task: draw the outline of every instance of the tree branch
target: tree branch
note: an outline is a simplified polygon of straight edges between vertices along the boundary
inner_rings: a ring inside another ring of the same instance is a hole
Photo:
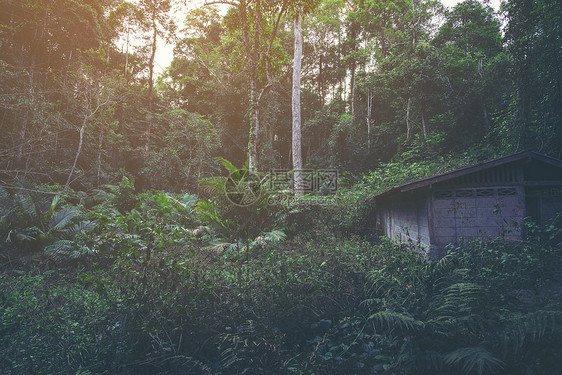
[[[205,1],[204,6],[208,6],[220,4],[226,5],[237,6],[239,5],[239,3],[231,1],[223,0],[214,0],[212,1]]]

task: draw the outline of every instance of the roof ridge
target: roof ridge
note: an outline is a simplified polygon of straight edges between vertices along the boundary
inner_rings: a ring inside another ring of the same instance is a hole
[[[534,158],[562,168],[562,160],[531,150],[526,150],[510,154],[478,163],[457,168],[452,170],[410,181],[406,183],[394,186],[387,190],[374,196],[376,198],[392,193],[412,185],[421,185],[406,190],[413,190],[460,176],[476,172],[482,169],[492,168],[499,165],[520,161],[528,157],[532,157]]]

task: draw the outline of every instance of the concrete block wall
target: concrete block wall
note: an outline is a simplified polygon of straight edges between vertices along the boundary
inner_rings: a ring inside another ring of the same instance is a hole
[[[430,245],[427,204],[427,198],[425,194],[402,194],[387,201],[382,208],[381,223],[385,234],[390,238],[401,243],[411,243],[427,249]]]
[[[557,223],[560,228],[562,225],[562,188],[546,188],[539,191],[540,197],[540,225],[548,225],[552,224],[553,219],[560,215],[560,221]]]
[[[506,239],[513,240],[521,239],[521,232],[525,210],[524,192],[522,187],[508,187],[515,190],[515,195],[499,196],[477,196],[476,193],[469,197],[456,197],[439,199],[432,196],[432,233],[431,244],[440,247],[456,242],[460,239],[489,238],[496,238],[502,236]],[[496,192],[505,187],[494,188]]]

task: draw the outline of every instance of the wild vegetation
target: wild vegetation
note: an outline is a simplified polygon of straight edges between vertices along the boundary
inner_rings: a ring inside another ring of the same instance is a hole
[[[530,239],[518,244],[478,241],[461,244],[440,261],[429,261],[406,245],[394,245],[385,240],[374,244],[349,233],[338,222],[324,223],[312,213],[298,208],[278,211],[276,226],[302,228],[302,222],[317,221],[309,230],[295,230],[288,240],[280,230],[266,224],[257,238],[242,236],[246,214],[238,216],[190,195],[175,195],[160,192],[134,193],[126,178],[119,186],[106,186],[96,199],[78,206],[38,191],[8,197],[8,192],[2,191],[3,238],[11,239],[1,253],[0,360],[5,373],[63,373],[68,374],[137,373],[158,374],[312,373],[319,374],[350,373],[506,374],[555,373],[561,364],[556,350],[560,346],[561,292],[561,247],[555,240],[558,229],[529,226]]]
[[[219,1],[195,7],[178,0],[0,0],[0,374],[522,374],[556,374],[562,366],[559,350],[562,334],[562,249],[560,228],[526,222],[526,239],[516,243],[487,239],[451,245],[444,259],[428,259],[410,244],[395,244],[373,234],[374,195],[400,183],[521,150],[536,150],[558,158],[562,155],[560,9],[558,1],[506,0],[496,13],[487,3],[466,0],[449,9],[436,0]],[[338,171],[338,189],[322,184],[306,195],[275,185],[275,172],[300,169]],[[156,62],[163,40],[175,47],[172,63],[160,73]]]

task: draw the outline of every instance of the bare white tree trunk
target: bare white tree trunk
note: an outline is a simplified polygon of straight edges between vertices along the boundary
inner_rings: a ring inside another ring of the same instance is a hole
[[[69,186],[70,183],[77,164],[77,161],[80,155],[82,149],[84,134],[85,128],[89,117],[88,115],[84,115],[84,119],[80,130],[79,137],[79,141],[77,150],[73,164],[66,182],[65,186]]]
[[[371,149],[371,113],[372,109],[371,107],[372,97],[372,93],[370,88],[368,88],[367,103],[367,120],[366,118],[367,126],[367,140],[368,152],[370,155]]]
[[[411,96],[409,95],[407,103],[406,122],[407,132],[406,139],[409,140],[411,135],[411,124],[410,119],[411,101]]]
[[[427,137],[427,130],[426,126],[425,117],[422,111],[422,115],[421,118],[422,122],[423,136],[425,140]]]
[[[98,158],[97,179],[97,184],[98,188],[100,186],[101,176],[102,154],[103,154],[103,140],[104,130],[104,126],[103,123],[100,127],[99,139],[98,146]]]
[[[248,148],[248,165],[249,171],[253,173],[257,171],[257,147],[259,128],[259,105],[257,96],[257,92],[255,80],[252,77],[250,84],[250,102],[251,112],[250,117],[250,128]]]
[[[150,147],[150,143],[152,127],[152,122],[153,98],[154,76],[154,67],[155,57],[157,46],[157,39],[158,31],[156,23],[156,10],[153,10],[152,19],[152,27],[153,31],[151,47],[151,53],[149,63],[149,72],[148,105],[149,117],[147,127],[145,150],[148,154]]]
[[[301,28],[302,15],[300,14],[294,18],[294,53],[293,74],[292,97],[292,149],[294,177],[294,186],[295,194],[299,195],[303,195],[303,188],[301,142],[301,114],[300,97],[301,75],[302,45],[302,26]]]

